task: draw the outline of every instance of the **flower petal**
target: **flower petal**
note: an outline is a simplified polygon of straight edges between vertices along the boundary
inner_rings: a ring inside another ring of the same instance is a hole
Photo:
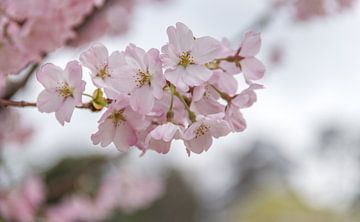
[[[75,100],[70,98],[66,99],[65,100],[60,108],[60,109],[55,112],[55,115],[60,124],[64,125],[65,122],[70,122],[72,114],[75,108]]]
[[[61,106],[64,101],[64,98],[58,95],[56,91],[54,90],[43,90],[39,95],[37,101],[37,106],[39,111],[49,113],[57,111]]]
[[[191,54],[194,58],[195,62],[198,64],[204,64],[209,62],[213,60],[218,56],[221,51],[221,47],[220,42],[215,39],[211,37],[201,37],[196,39],[192,49]]]
[[[43,65],[36,74],[37,79],[44,87],[49,89],[54,88],[55,88],[61,83],[64,81],[63,74],[63,70],[59,67],[53,64],[49,63],[48,63],[44,65]]]
[[[135,89],[131,95],[130,100],[130,104],[132,109],[137,112],[144,115],[149,113],[152,109],[153,108],[155,99],[151,91],[151,88],[147,86],[143,86],[143,87]]]
[[[251,32],[247,32],[245,35],[241,45],[240,55],[243,57],[252,57],[259,53],[261,46],[261,38],[259,33]]]
[[[263,78],[265,72],[265,68],[262,62],[257,59],[253,57],[249,58],[246,58],[240,61],[242,72],[243,70],[244,75],[246,80],[258,80],[262,78]]]

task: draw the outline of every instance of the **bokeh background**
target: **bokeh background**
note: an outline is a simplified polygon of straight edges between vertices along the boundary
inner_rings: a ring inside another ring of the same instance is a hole
[[[318,15],[305,19],[297,18],[294,7],[279,5],[274,6],[274,2],[266,0],[224,0],[220,1],[198,0],[169,0],[139,4],[132,15],[128,31],[120,36],[105,36],[95,41],[103,43],[111,51],[124,49],[129,42],[146,49],[159,48],[167,41],[166,27],[180,21],[188,25],[197,36],[208,35],[218,38],[228,37],[235,46],[240,42],[244,31],[253,29],[262,33],[262,49],[259,57],[265,64],[267,71],[262,83],[266,89],[258,91],[258,102],[250,109],[243,111],[248,124],[245,131],[216,140],[208,152],[188,157],[182,143],[174,143],[170,152],[164,156],[151,151],[140,157],[140,151],[134,149],[125,154],[120,154],[113,145],[106,148],[92,145],[90,135],[97,130],[97,121],[101,114],[80,110],[75,111],[71,123],[61,127],[52,115],[40,113],[31,108],[18,109],[22,121],[34,128],[31,138],[22,144],[6,144],[3,150],[5,163],[14,180],[20,180],[27,174],[34,171],[51,179],[51,170],[63,170],[61,174],[66,174],[77,168],[85,161],[91,169],[113,157],[121,167],[138,174],[160,178],[164,184],[162,195],[138,211],[118,212],[108,221],[198,221],[292,222],[301,221],[315,222],[346,221],[360,221],[359,209],[360,205],[360,86],[360,4],[355,1],[351,7],[340,10],[331,10],[327,15]],[[67,61],[77,58],[89,45],[87,44],[75,49],[67,47],[61,48],[50,54],[44,62],[51,62],[64,67]],[[14,98],[34,101],[41,90],[40,84],[32,77],[25,88],[18,92]],[[92,162],[94,158],[106,159]]]

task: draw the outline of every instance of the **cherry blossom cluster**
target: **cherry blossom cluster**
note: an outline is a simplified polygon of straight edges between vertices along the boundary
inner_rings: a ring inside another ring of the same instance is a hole
[[[213,139],[225,136],[232,132],[240,132],[246,128],[245,120],[240,110],[251,106],[256,100],[256,90],[264,87],[254,82],[264,77],[265,67],[256,57],[261,47],[260,33],[246,32],[239,48],[231,49],[227,41],[219,41],[211,37],[195,37],[190,29],[181,22],[167,28],[168,43],[161,48],[161,52],[157,49],[153,48],[147,51],[131,43],[124,51],[115,51],[110,54],[105,46],[97,43],[80,55],[80,62],[74,61],[69,62],[64,70],[56,65],[48,64],[43,65],[37,73],[37,79],[45,88],[40,94],[37,101],[37,106],[40,112],[54,113],[60,123],[70,122],[72,114],[75,108],[89,108],[93,110],[106,109],[99,121],[98,131],[91,136],[92,142],[104,147],[113,143],[119,151],[127,151],[130,147],[135,146],[144,152],[148,150],[154,150],[163,154],[169,152],[173,140],[182,140],[186,147],[187,152],[201,153],[208,150],[212,143]],[[97,88],[92,96],[84,93],[86,83],[82,79],[83,66],[88,69],[93,83]],[[241,91],[236,77],[241,73],[246,87]],[[91,103],[82,102],[83,95],[91,97]]]
[[[10,74],[17,73],[29,63],[39,62],[45,54],[64,45],[68,39],[75,37],[74,27],[80,23],[86,15],[90,13],[95,5],[100,5],[102,1],[96,0],[85,0],[80,2],[75,0],[56,1],[40,0],[31,0],[27,1],[19,0],[2,0],[0,4],[0,69],[2,74]]]
[[[116,35],[123,33],[127,30],[135,7],[138,1],[130,0],[25,0],[0,0],[0,90],[2,89],[1,85],[5,83],[5,75],[18,73],[29,64],[34,63],[39,63],[46,54],[66,45],[77,46],[84,43],[89,42],[105,34]]]
[[[306,21],[311,19],[317,16],[324,16],[333,14],[334,12],[338,12],[353,7],[357,0],[275,0],[274,2],[276,6],[282,6],[290,4],[294,9],[295,19],[302,21]]]
[[[95,196],[93,197],[81,192],[63,198],[58,204],[46,204],[46,186],[40,176],[31,176],[27,178],[21,186],[10,189],[0,188],[0,218],[10,221],[21,222],[37,221],[41,217],[44,221],[55,222],[84,221],[100,221],[112,215],[114,210],[119,209],[124,212],[132,212],[146,207],[156,200],[160,198],[164,191],[163,181],[157,178],[140,178],[139,176],[131,175],[124,169],[118,169],[119,171],[110,174],[104,177],[101,181]]]

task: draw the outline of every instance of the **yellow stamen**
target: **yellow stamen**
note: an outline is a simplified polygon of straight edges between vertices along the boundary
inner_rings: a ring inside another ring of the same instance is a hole
[[[59,88],[58,86],[56,90],[59,95],[65,98],[72,97],[73,97],[74,88],[70,86],[66,83],[62,83]]]
[[[183,66],[185,69],[188,65],[193,64],[195,63],[193,57],[191,56],[189,51],[185,52],[184,52],[179,56],[180,60],[179,65]]]
[[[137,87],[141,87],[145,85],[150,85],[151,83],[151,75],[147,72],[141,71],[143,70],[138,70],[138,73],[136,73],[135,78],[136,85]]]
[[[99,71],[97,73],[96,77],[97,76],[104,80],[106,78],[110,76],[109,71],[107,65],[104,66],[97,70]]]
[[[126,120],[125,116],[123,115],[124,111],[125,110],[117,110],[113,111],[109,118],[110,118],[115,126],[117,126],[125,122]]]

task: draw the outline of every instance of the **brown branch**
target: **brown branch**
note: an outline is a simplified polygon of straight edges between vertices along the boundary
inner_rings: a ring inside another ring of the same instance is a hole
[[[8,106],[15,107],[36,107],[36,103],[29,102],[23,101],[15,101],[3,99],[0,99],[0,105],[6,107],[10,107]]]
[[[37,104],[35,102],[17,101],[2,99],[0,99],[0,108],[1,106],[4,107],[37,107]],[[94,109],[92,103],[85,103],[79,106],[76,106],[76,108],[83,109],[89,109],[93,111]]]

